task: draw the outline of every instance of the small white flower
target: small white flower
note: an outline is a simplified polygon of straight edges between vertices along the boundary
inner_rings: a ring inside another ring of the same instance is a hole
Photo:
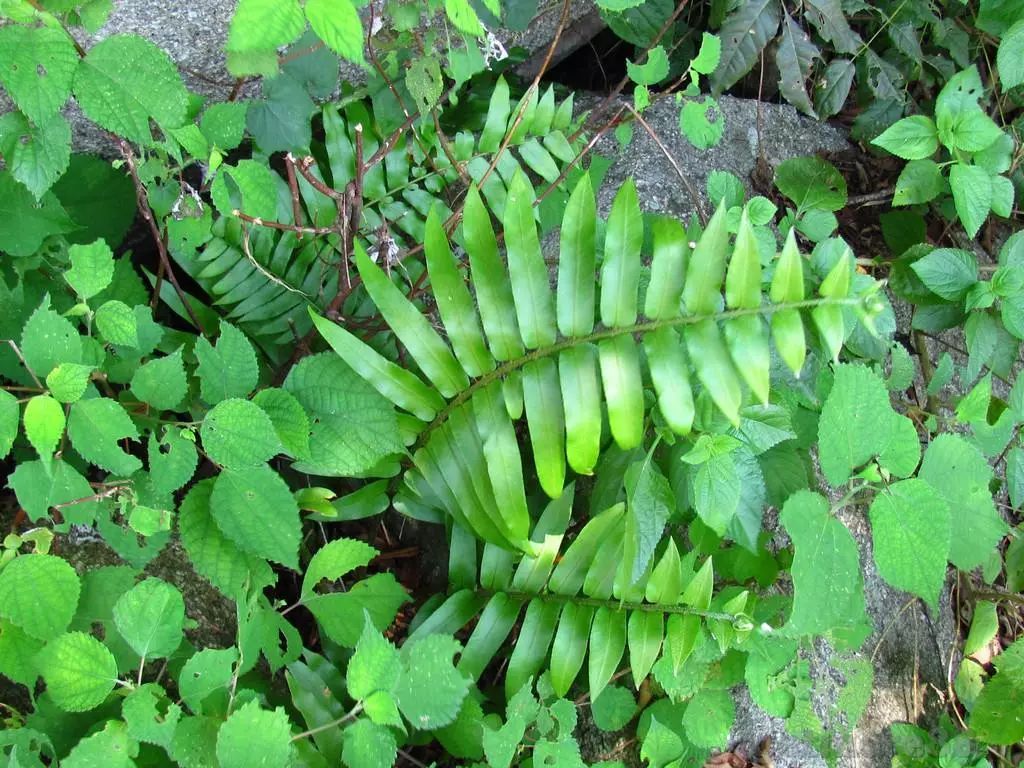
[[[486,67],[490,70],[492,62],[505,60],[508,56],[507,51],[502,43],[491,30],[487,30],[486,39],[481,49]]]
[[[187,182],[183,182],[181,186],[181,190],[179,195],[171,209],[171,214],[174,219],[179,221],[185,218],[197,218],[202,215],[204,208],[203,202],[198,192]]]
[[[368,254],[373,262],[377,264],[383,254],[383,267],[389,268],[396,263],[399,252],[397,244],[391,236],[387,235],[383,240],[375,245],[369,250]]]

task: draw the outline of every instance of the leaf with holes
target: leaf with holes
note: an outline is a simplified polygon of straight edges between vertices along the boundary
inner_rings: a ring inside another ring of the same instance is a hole
[[[76,402],[71,407],[68,423],[68,435],[74,448],[86,460],[114,474],[127,477],[142,467],[142,462],[136,457],[124,451],[118,442],[125,439],[138,440],[138,433],[134,424],[121,405],[109,398],[94,398]]]
[[[0,28],[0,81],[20,110],[33,121],[43,120],[56,114],[68,99],[79,62],[72,40],[65,31],[57,27],[8,24]]]

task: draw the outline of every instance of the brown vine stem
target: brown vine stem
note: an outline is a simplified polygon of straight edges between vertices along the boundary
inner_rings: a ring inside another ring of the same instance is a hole
[[[191,320],[202,336],[206,336],[205,331],[199,319],[191,306],[185,293],[181,288],[170,262],[167,248],[148,202],[146,190],[138,174],[134,152],[126,140],[120,137],[116,137],[120,152],[129,170],[135,189],[137,203],[140,213],[147,224],[157,248],[160,264],[166,277],[172,285]]]
[[[323,227],[301,226],[270,220],[265,220],[259,217],[254,217],[243,213],[236,209],[230,213],[234,216],[247,223],[280,231],[293,232],[297,234],[326,235],[336,233],[335,227]]]

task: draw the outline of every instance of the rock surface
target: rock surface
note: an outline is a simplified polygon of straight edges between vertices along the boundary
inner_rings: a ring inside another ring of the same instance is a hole
[[[655,103],[643,113],[644,120],[664,147],[664,151],[641,125],[634,124],[632,142],[622,149],[609,131],[593,150],[614,160],[599,193],[601,208],[606,212],[616,190],[627,177],[635,178],[640,204],[646,211],[664,213],[686,219],[696,210],[696,195],[705,211],[711,206],[706,196],[706,180],[713,170],[729,171],[742,179],[750,194],[757,194],[750,180],[760,155],[772,167],[789,158],[824,152],[839,152],[849,149],[850,145],[842,131],[832,126],[808,119],[789,106],[721,96],[718,100],[720,119],[724,121],[724,133],[720,143],[708,150],[697,149],[682,135],[679,125],[679,108],[670,99]],[[601,100],[591,97],[580,100],[584,109],[597,108]],[[614,114],[615,106],[603,112],[604,120]]]

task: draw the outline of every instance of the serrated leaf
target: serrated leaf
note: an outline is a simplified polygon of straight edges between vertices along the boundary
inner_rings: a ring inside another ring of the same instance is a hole
[[[627,59],[626,64],[627,72],[630,80],[639,85],[654,85],[668,76],[669,70],[668,55],[660,44],[647,51],[646,61],[642,64],[637,64]]]
[[[938,148],[939,143],[937,129],[931,118],[923,115],[914,115],[897,121],[870,143],[876,145],[905,160],[923,160],[932,157]]]
[[[237,469],[259,466],[276,454],[280,447],[273,425],[268,415],[254,402],[238,398],[229,398],[220,402],[205,415],[200,431],[204,449],[210,459],[225,467]]]
[[[109,398],[94,398],[76,402],[71,407],[68,423],[68,435],[74,448],[84,459],[116,475],[129,476],[142,467],[141,461],[136,457],[125,452],[118,442],[125,439],[138,440],[138,434],[134,424],[121,405]]]
[[[636,584],[651,564],[656,547],[660,543],[665,526],[675,507],[675,499],[668,481],[653,462],[653,449],[643,461],[632,464],[626,472],[625,481],[627,496],[627,506],[624,559],[628,566],[629,584]]]
[[[15,178],[31,191],[38,201],[44,195],[68,168],[71,154],[71,127],[62,115],[54,115],[31,125],[24,116],[14,111],[0,118],[0,152],[4,154],[7,167]]]
[[[306,0],[305,13],[312,29],[327,46],[344,58],[356,63],[361,63],[365,60],[363,54],[364,36],[361,21],[354,5],[348,0]]]
[[[911,479],[892,484],[872,502],[869,512],[872,526],[873,555],[881,576],[893,586],[921,597],[935,608],[945,579],[946,562],[949,551],[951,515],[948,505],[928,483],[918,479]]]
[[[202,703],[210,694],[227,687],[232,677],[235,664],[238,660],[238,652],[235,647],[221,649],[205,648],[192,655],[184,664],[178,677],[178,688],[182,701],[194,712],[202,712]]]
[[[874,458],[900,478],[908,476],[916,466],[920,453],[920,447],[916,431],[909,419],[893,411],[885,384],[874,372],[862,365],[838,365],[833,387],[823,407],[819,427],[819,458],[822,470],[829,482],[836,486],[847,481],[855,470]]]
[[[958,435],[940,434],[929,444],[918,472],[918,478],[933,487],[947,503],[951,514],[951,527],[953,534],[949,551],[949,560],[960,569],[969,571],[984,563],[995,547],[1007,532],[1007,527],[995,506],[989,486],[992,476],[991,468],[980,451]]]
[[[358,582],[347,591],[342,593],[315,594],[306,599],[305,603],[317,619],[324,633],[337,643],[347,647],[354,647],[357,643],[364,614],[368,613],[377,631],[383,631],[392,623],[398,610],[408,599],[408,595],[391,573],[377,573]]]
[[[784,629],[790,636],[818,635],[857,624],[864,620],[865,604],[857,545],[847,528],[832,516],[825,498],[809,491],[799,491],[788,498],[779,518],[793,541],[795,552],[791,571],[794,587],[793,610]]]
[[[122,712],[130,737],[138,741],[152,743],[168,749],[171,745],[176,728],[182,714],[181,706],[169,701],[167,694],[159,684],[149,683],[133,690],[125,700],[122,706]]]
[[[454,722],[471,683],[453,665],[453,658],[462,648],[452,637],[436,634],[410,644],[402,650],[403,673],[394,691],[398,705],[403,714],[416,729],[431,730]]]
[[[740,6],[726,18],[718,33],[722,43],[722,54],[720,63],[710,78],[713,92],[720,93],[732,86],[754,67],[761,52],[775,36],[781,20],[780,4],[772,0],[754,0]]]
[[[301,593],[304,599],[311,596],[316,585],[324,579],[334,581],[355,569],[367,565],[377,552],[374,548],[358,540],[345,538],[330,541],[314,554],[306,568]]]
[[[107,343],[132,348],[139,347],[139,331],[137,319],[134,310],[124,303],[118,300],[111,300],[102,304],[95,313],[94,320],[97,329]]]
[[[64,403],[71,403],[81,399],[86,390],[93,370],[93,366],[74,363],[61,363],[46,376],[46,384],[52,396],[57,400]]]
[[[264,411],[270,419],[278,439],[285,452],[295,458],[307,458],[309,454],[310,430],[309,418],[299,401],[291,394],[283,389],[273,388],[265,388],[256,393],[252,401]]]
[[[912,264],[911,268],[930,291],[948,300],[957,301],[963,298],[969,288],[977,282],[977,262],[973,254],[965,250],[944,248],[933,250]]]
[[[43,120],[56,114],[68,99],[79,62],[72,40],[64,30],[57,27],[8,24],[0,29],[0,81],[20,110],[33,121]]]
[[[389,768],[394,765],[397,755],[397,743],[391,730],[366,718],[359,718],[356,722],[345,729],[343,737],[344,741],[342,756],[345,765],[354,768]]]
[[[301,524],[297,505],[287,485],[281,477],[266,465],[240,469],[225,469],[216,479],[210,499],[210,512],[223,534],[246,552],[269,559],[291,568],[298,566],[298,547],[301,536]]]
[[[274,75],[278,69],[276,49],[289,44],[301,35],[306,25],[303,13],[297,0],[240,0],[230,24],[226,46],[229,71],[236,77],[253,74]]]
[[[196,340],[195,353],[199,363],[196,373],[199,377],[202,397],[207,403],[214,404],[230,397],[244,397],[257,386],[258,368],[255,353],[251,344],[243,333],[222,319],[220,325],[221,333],[214,347],[202,336]]]
[[[1012,88],[1024,82],[1024,19],[1021,19],[1007,30],[1000,42],[997,54],[997,63],[1001,88],[1007,89]]]
[[[238,601],[243,600],[248,588],[273,583],[275,577],[265,560],[244,552],[222,533],[214,521],[209,508],[214,479],[202,480],[191,488],[181,504],[179,511],[179,532],[182,543],[196,571],[227,596]]]
[[[41,379],[48,375],[53,368],[63,362],[78,363],[82,362],[82,344],[80,335],[75,328],[68,320],[49,308],[48,300],[43,302],[30,316],[23,327],[20,348],[26,364],[36,377]],[[0,191],[0,200],[4,199]]]
[[[210,193],[217,210],[225,216],[232,216],[234,210],[238,210],[250,216],[265,219],[274,219],[277,211],[277,178],[266,164],[243,158],[235,166],[221,165],[210,189]],[[221,321],[222,333],[226,323]]]
[[[810,38],[807,32],[798,25],[784,8],[784,18],[776,56],[776,62],[779,69],[779,89],[788,102],[812,118],[816,116],[805,86],[811,72],[814,60],[820,56],[820,51]]]
[[[783,161],[776,169],[774,182],[779,191],[797,205],[798,213],[816,209],[832,212],[840,210],[847,202],[847,186],[842,174],[830,163],[818,157],[798,157]]]
[[[404,449],[394,408],[369,383],[358,375],[338,356],[327,353],[305,358],[292,369],[284,383],[284,389],[295,397],[311,416],[311,432],[309,440],[309,457],[295,464],[296,469],[313,474],[336,476],[358,475],[369,470],[386,457]]]
[[[108,649],[99,641],[84,632],[71,632],[62,635],[48,643],[40,653],[41,666],[48,693],[58,707],[68,712],[82,712],[92,709],[102,703],[113,689],[118,677],[115,659]]]
[[[159,658],[170,656],[181,642],[185,613],[182,595],[176,587],[156,578],[148,578],[135,586],[118,600],[113,609],[114,622],[119,632],[137,654],[144,659]]]
[[[10,451],[17,436],[20,417],[20,410],[17,398],[5,390],[0,390],[0,459],[4,459]]]
[[[735,716],[735,706],[728,690],[716,690],[703,687],[689,702],[683,716],[682,725],[690,742],[700,747],[721,749],[726,746]]]
[[[155,145],[150,125],[151,119],[165,129],[179,127],[186,121],[188,102],[188,93],[174,64],[166,53],[150,41],[135,35],[112,35],[92,47],[79,66],[74,79],[74,94],[85,115],[107,130],[146,146]]]
[[[17,684],[23,685],[30,689],[34,687],[40,674],[37,659],[37,655],[44,645],[43,641],[31,637],[18,627],[10,622],[0,620],[0,674]]]
[[[0,616],[21,628],[27,635],[40,640],[49,640],[63,632],[71,621],[77,607],[81,586],[74,569],[62,558],[41,554],[20,555],[0,570]]]
[[[346,682],[349,694],[355,701],[364,700],[376,691],[391,691],[400,678],[401,673],[399,652],[387,639],[380,634],[370,621],[367,621],[346,671]]]
[[[679,118],[680,129],[682,133],[692,145],[698,149],[708,149],[717,145],[724,134],[725,127],[724,116],[716,100],[708,96],[699,101],[693,100],[687,100],[680,111]]]
[[[33,254],[47,237],[56,234],[71,232],[77,228],[52,191],[44,194],[41,201],[36,201],[31,192],[7,170],[1,170],[0,175],[0,217],[4,222],[4,227],[0,228],[0,250],[17,257],[24,257]]]
[[[65,524],[77,523],[92,525],[98,506],[94,500],[80,501],[94,496],[94,491],[87,481],[73,468],[64,461],[56,460],[48,472],[42,461],[21,461],[9,478],[9,485],[14,491],[19,503],[32,521],[38,521],[46,517],[50,508],[59,505],[66,505],[61,509]]]
[[[721,39],[717,36],[703,31],[701,44],[696,56],[689,62],[690,69],[701,74],[710,75],[716,70],[721,58]]]
[[[133,393],[143,402],[159,410],[172,410],[178,408],[187,394],[188,384],[182,358],[182,347],[171,354],[150,360],[140,366],[133,375],[130,386]]]
[[[279,707],[272,711],[262,710],[258,701],[251,700],[234,711],[219,729],[216,746],[217,759],[221,768],[252,768],[257,765],[263,768],[284,768],[289,765],[293,754],[289,719],[284,709]]]
[[[953,164],[949,172],[949,181],[957,214],[969,237],[974,238],[990,212],[993,196],[993,188],[990,176],[983,168],[959,162]]]
[[[30,443],[34,447],[47,467],[50,461],[64,433],[65,421],[64,409],[55,399],[46,395],[39,395],[31,398],[26,405],[23,419],[25,434]]]
[[[906,165],[897,180],[893,198],[893,206],[920,204],[931,201],[943,191],[944,183],[940,166],[929,158],[921,160],[913,160]]]

